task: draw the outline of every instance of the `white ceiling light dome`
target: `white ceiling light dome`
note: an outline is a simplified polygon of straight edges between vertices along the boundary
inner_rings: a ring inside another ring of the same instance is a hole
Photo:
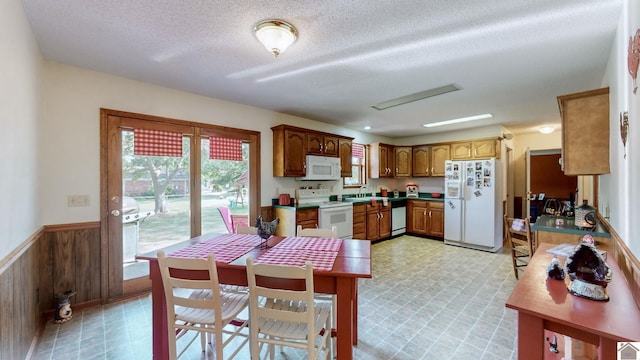
[[[263,20],[254,27],[254,34],[256,37],[265,47],[269,51],[276,57],[282,53],[292,44],[297,40],[297,30],[290,24],[282,20]]]
[[[551,133],[556,129],[552,126],[546,125],[548,126],[543,126],[539,128],[539,132],[543,134],[549,134]]]

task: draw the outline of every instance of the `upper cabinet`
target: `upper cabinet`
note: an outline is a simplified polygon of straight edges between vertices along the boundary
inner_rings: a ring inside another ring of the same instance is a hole
[[[451,144],[451,150],[452,160],[482,159],[491,158],[500,158],[499,147],[499,141],[495,139],[488,139],[486,140],[479,140],[467,142],[459,142]]]
[[[413,176],[418,177],[425,177],[431,175],[431,146],[425,145],[421,145],[419,146],[414,146],[412,150],[412,155],[413,160],[412,167],[412,172]]]
[[[445,162],[451,159],[450,150],[450,145],[436,145],[431,147],[431,176],[438,177],[440,176],[443,177],[445,176]]]
[[[450,145],[421,145],[413,147],[413,177],[440,176],[444,176],[444,171],[445,161],[450,159]]]
[[[338,136],[336,136],[321,134],[323,133],[307,132],[307,140],[306,142],[307,146],[306,153],[310,155],[333,156],[337,157],[339,152]]]
[[[394,148],[395,159],[395,177],[410,177],[412,174],[412,149],[410,146],[406,147],[398,147],[398,146]]]
[[[561,96],[557,97],[562,121],[562,164],[565,175],[591,175],[606,174],[610,172],[609,147],[609,87],[595,90]]]
[[[351,170],[351,156],[350,151],[352,138],[346,137],[285,125],[279,125],[272,128],[273,136],[273,176],[288,177],[302,177],[306,175],[306,155],[316,155],[341,157],[342,176],[350,176]],[[343,175],[347,173],[344,167],[348,168],[348,175]],[[341,150],[345,151],[344,159]],[[346,153],[348,147],[348,161]]]
[[[338,139],[339,153],[341,168],[341,177],[352,177],[352,140],[348,139],[343,139]]]
[[[394,177],[395,170],[394,163],[395,158],[394,147],[391,145],[379,143],[370,144],[369,167],[369,178],[383,178]]]

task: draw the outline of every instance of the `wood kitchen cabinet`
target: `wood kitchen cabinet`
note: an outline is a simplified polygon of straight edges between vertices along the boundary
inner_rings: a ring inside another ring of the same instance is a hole
[[[318,228],[318,211],[317,207],[312,209],[308,209],[296,210],[296,225],[300,225],[304,228]]]
[[[306,153],[309,155],[313,155],[330,156],[337,157],[339,152],[339,141],[338,137],[334,136],[327,135],[319,133],[308,132],[306,140]]]
[[[273,176],[284,177],[302,177],[306,175],[306,155],[315,155],[337,157],[341,154],[341,163],[343,167],[342,176],[351,176],[351,155],[347,156],[343,159],[340,150],[341,144],[344,151],[351,146],[351,142],[353,138],[310,130],[287,125],[279,125],[272,128],[273,136]],[[348,173],[344,168],[348,164]]]
[[[609,150],[609,136],[610,132],[609,123],[609,87],[595,90],[561,96],[557,98],[562,120],[562,167],[565,175],[594,175],[610,173]]]
[[[306,158],[306,132],[304,129],[292,128],[281,125],[276,127],[272,128],[273,134],[273,176],[302,177],[306,175],[306,170],[305,166]]]
[[[450,145],[435,145],[431,146],[427,145],[422,145],[418,146],[414,146],[412,151],[413,155],[412,171],[413,177],[440,176],[444,176],[445,161],[450,159]]]
[[[394,177],[395,169],[394,162],[395,158],[393,148],[395,148],[391,145],[379,143],[370,144],[369,161],[369,178],[383,178]]]
[[[415,200],[409,200],[407,206],[408,217],[407,226],[407,231],[411,233],[436,237],[440,238],[444,236],[444,203],[437,201]]]
[[[338,140],[340,162],[341,168],[341,177],[352,177],[352,140],[342,138]]]
[[[499,141],[495,139],[489,139],[485,140],[479,140],[468,142],[451,143],[451,154],[452,160],[482,159],[493,158],[500,158],[499,145],[498,147]]]
[[[395,172],[395,177],[410,177],[412,174],[412,147],[395,147],[394,150]]]
[[[391,217],[390,206],[384,206],[380,203],[373,205],[369,203],[366,206],[366,217],[367,221],[366,226],[366,238],[369,240],[375,240],[387,238],[391,236]]]
[[[450,145],[435,145],[431,147],[431,176],[436,177],[445,177],[445,162],[451,159],[450,150]]]
[[[367,239],[367,206],[366,202],[361,204],[353,204],[353,239]]]

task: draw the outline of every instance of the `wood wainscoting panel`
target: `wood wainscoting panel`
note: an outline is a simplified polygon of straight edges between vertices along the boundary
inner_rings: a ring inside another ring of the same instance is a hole
[[[615,259],[619,267],[623,274],[613,274],[613,276],[624,276],[631,291],[637,306],[640,307],[640,262],[618,235],[607,223],[606,226],[611,234],[615,243],[614,254]]]
[[[39,278],[42,273],[39,268],[39,248],[38,244],[42,242],[43,233],[39,229],[32,237],[23,243],[6,258],[2,260],[2,266],[0,270],[0,359],[27,359],[35,346],[34,340],[41,322],[41,313],[38,306],[39,295],[38,290]]]

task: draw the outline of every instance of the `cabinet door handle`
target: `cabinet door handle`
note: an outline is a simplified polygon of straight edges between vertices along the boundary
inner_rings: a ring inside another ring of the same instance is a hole
[[[383,219],[384,218],[384,214],[380,213],[380,219]]]
[[[306,169],[306,163],[303,163],[303,168]]]
[[[471,156],[471,150],[469,147],[468,152],[468,156]]]
[[[478,156],[478,152],[476,147],[474,150],[475,152],[475,156]]]
[[[434,172],[434,168],[432,166],[431,170],[431,174],[435,173]]]
[[[430,212],[429,210],[429,216],[431,219],[432,214],[431,210]]]
[[[426,216],[426,209],[423,213],[423,216]]]
[[[320,150],[322,153],[323,149],[323,144],[320,144]]]
[[[399,168],[396,168],[396,173],[399,173]]]

